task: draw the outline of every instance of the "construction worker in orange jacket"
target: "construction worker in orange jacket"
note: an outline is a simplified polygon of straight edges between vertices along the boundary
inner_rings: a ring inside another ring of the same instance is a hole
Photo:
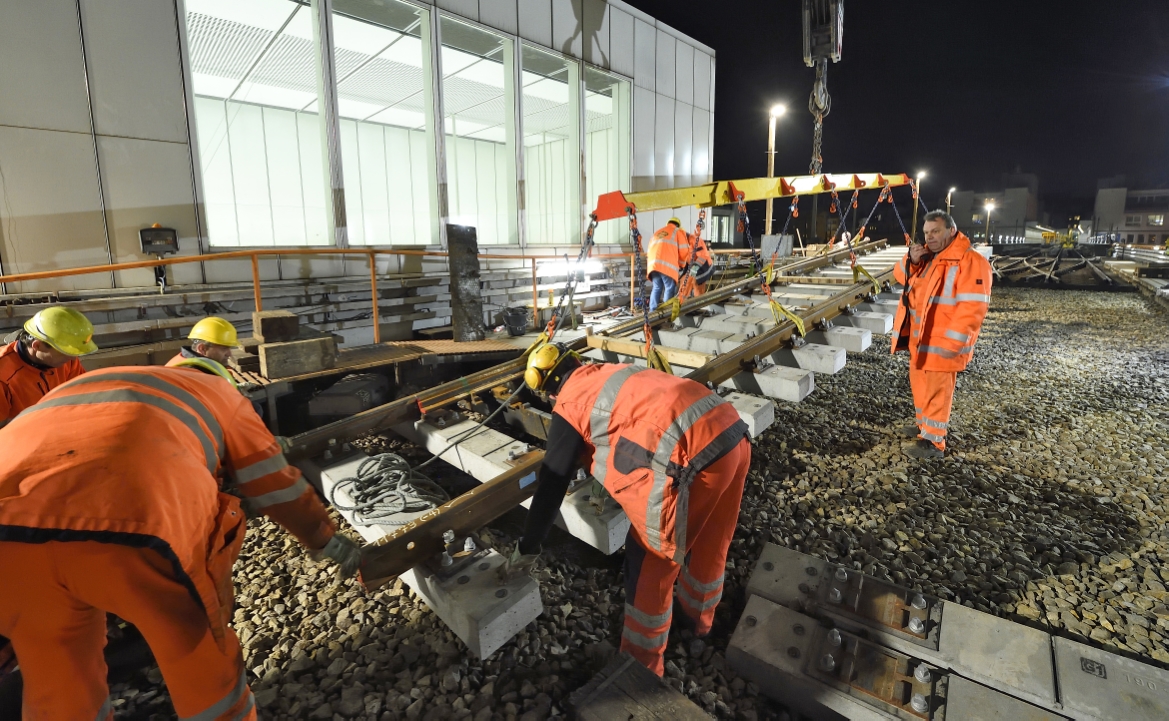
[[[694,274],[695,296],[703,295],[706,291],[706,285],[714,273],[715,269],[712,255],[707,245],[706,240],[700,236],[694,237],[693,247],[693,254],[690,264],[691,270]]]
[[[231,323],[222,318],[211,316],[198,321],[192,328],[188,336],[191,345],[181,348],[179,353],[168,361],[167,366],[174,366],[186,359],[207,358],[223,366],[227,365],[235,348],[239,347],[237,331]]]
[[[546,394],[555,401],[547,436],[547,452],[538,475],[539,486],[528,513],[524,535],[501,573],[505,578],[529,570],[535,562],[582,457],[591,457],[592,475],[624,509],[631,523],[625,546],[626,607],[621,647],[659,676],[664,672],[664,656],[674,608],[673,592],[677,580],[677,604],[699,637],[709,633],[722,592],[727,551],[738,522],[740,504],[751,455],[747,428],[734,408],[701,384],[655,370],[622,364],[583,365],[578,355],[559,344],[547,344],[531,352],[524,380],[529,388]]]
[[[648,264],[647,271],[652,287],[649,304],[651,311],[677,294],[680,270],[689,261],[689,236],[681,228],[681,221],[675,217],[670,219],[664,227],[655,232],[650,241],[647,253]]]
[[[904,451],[915,458],[942,458],[944,454],[957,373],[965,369],[971,358],[981,325],[989,306],[992,277],[989,261],[971,248],[969,239],[957,229],[951,216],[941,211],[926,213],[924,226],[925,244],[912,244],[904,260],[895,265],[895,279],[906,287],[895,318],[893,352],[908,349],[910,381],[916,413],[916,424],[901,429],[905,435],[916,439]]]
[[[84,373],[78,358],[98,350],[92,339],[94,331],[92,324],[84,315],[74,309],[56,306],[44,309],[32,316],[7,344],[0,348],[0,427],[4,426],[26,408],[34,404],[52,389]]]
[[[288,465],[278,444],[240,394],[222,379],[193,368],[132,367],[99,369],[58,387],[0,431],[0,579],[0,632],[11,639],[23,674],[25,719],[113,719],[103,656],[106,611],[136,625],[151,647],[180,718],[256,719],[254,703],[246,678],[239,642],[229,625],[233,611],[232,569],[247,532],[243,506],[267,515],[288,529],[316,558],[337,561],[343,575],[355,574],[361,557],[357,545],[337,533],[317,495],[295,468]]]

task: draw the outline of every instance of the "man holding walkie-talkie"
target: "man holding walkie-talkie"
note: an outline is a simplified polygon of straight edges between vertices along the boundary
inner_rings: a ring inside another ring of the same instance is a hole
[[[971,247],[968,237],[961,233],[948,213],[933,210],[924,217],[924,244],[911,245],[905,259],[895,266],[895,279],[905,287],[894,323],[894,341],[891,351],[908,350],[910,355],[909,373],[916,414],[916,423],[901,430],[905,435],[916,439],[904,452],[915,458],[943,458],[957,372],[965,369],[971,358],[980,327],[990,305],[991,269],[988,261]]]

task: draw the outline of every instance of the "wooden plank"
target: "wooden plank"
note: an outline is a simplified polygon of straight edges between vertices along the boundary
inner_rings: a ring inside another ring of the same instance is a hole
[[[336,341],[330,336],[282,343],[260,344],[259,351],[261,372],[264,377],[271,379],[285,378],[333,368],[336,360]]]
[[[263,343],[278,343],[296,340],[298,336],[300,319],[298,315],[288,310],[268,310],[252,312],[252,327],[253,335]]]
[[[587,334],[586,341],[589,348],[597,349],[640,358],[646,358],[644,343],[620,340]],[[699,368],[706,364],[713,356],[694,351],[666,347],[658,344],[655,348],[662,353],[670,363],[693,368]]]

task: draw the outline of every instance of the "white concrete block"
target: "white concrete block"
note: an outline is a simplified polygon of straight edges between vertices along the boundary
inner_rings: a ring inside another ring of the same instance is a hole
[[[511,466],[506,463],[509,455],[521,455],[528,449],[527,445],[490,428],[480,429],[448,449],[452,440],[476,428],[478,424],[474,421],[466,420],[442,427],[423,421],[399,424],[393,428],[397,433],[437,454],[442,452],[441,459],[466,472],[484,483],[509,470]]]
[[[357,473],[359,466],[369,457],[364,453],[359,451],[328,461],[319,462],[332,464],[321,468],[320,473],[321,487],[325,497],[342,506],[353,506],[353,499],[344,489],[334,490],[337,483],[344,479],[354,477]],[[421,511],[395,514],[374,525],[362,525],[353,511],[339,510],[341,514],[367,543],[373,543],[395,531],[400,526],[423,515],[428,511]]]
[[[888,314],[859,311],[851,315],[842,315],[835,318],[833,322],[839,325],[866,329],[874,333],[887,334],[892,331],[893,316]]]
[[[734,334],[717,342],[720,353],[728,352],[734,349],[751,339],[754,335],[746,334]]]
[[[743,372],[722,383],[720,387],[731,388],[790,402],[798,402],[809,395],[815,389],[814,374],[809,371],[778,366],[772,366],[758,373]]]
[[[478,658],[487,658],[541,614],[543,609],[538,582],[527,574],[504,585],[499,584],[495,571],[506,561],[502,555],[491,549],[485,552],[468,567],[449,575],[437,575],[424,565],[401,574],[402,581],[409,585]]]
[[[755,332],[754,327],[755,323],[749,319],[742,316],[727,315],[723,314],[704,319],[700,327],[702,331],[708,331],[723,332],[727,334],[732,334],[750,332]]]
[[[733,335],[734,333],[720,330],[700,330],[690,336],[690,349],[704,353],[716,353],[720,352],[719,341],[725,340]]]
[[[814,330],[807,333],[805,337],[809,342],[813,343],[842,348],[849,352],[864,352],[872,343],[872,332],[866,329],[847,326],[835,326],[827,331]]]
[[[844,349],[815,343],[807,343],[799,348],[784,348],[771,355],[772,361],[780,365],[808,370],[818,373],[835,374],[844,368],[846,361],[846,353]]]
[[[899,305],[898,301],[878,300],[874,302],[867,302],[859,303],[855,306],[857,310],[891,315],[895,315]]]
[[[694,327],[687,327],[676,330],[670,329],[658,329],[658,339],[661,344],[671,348],[684,349],[690,349],[691,337],[698,332],[698,328]]]
[[[722,397],[738,411],[740,417],[748,426],[752,439],[760,436],[768,427],[774,423],[774,403],[769,400],[737,392],[732,392]]]
[[[589,503],[591,484],[585,483],[575,491],[566,496],[556,523],[577,538],[606,554],[611,555],[623,547],[630,524],[628,517],[619,505],[609,497],[601,514],[597,515],[593,506]]]

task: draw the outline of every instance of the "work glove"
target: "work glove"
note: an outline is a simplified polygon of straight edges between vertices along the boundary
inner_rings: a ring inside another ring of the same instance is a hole
[[[286,436],[276,435],[274,437],[282,453],[288,454],[292,448],[292,444],[291,439]]]
[[[606,502],[609,497],[609,495],[602,483],[594,478],[591,482],[589,502],[594,511],[595,515],[599,516],[604,513]]]
[[[361,558],[361,551],[356,542],[337,532],[322,549],[313,551],[309,554],[313,560],[318,562],[327,559],[334,561],[338,567],[338,577],[343,580],[354,577],[359,569]]]
[[[497,571],[497,577],[500,583],[504,584],[530,573],[539,557],[539,553],[531,554],[521,554],[518,542],[511,555]]]

